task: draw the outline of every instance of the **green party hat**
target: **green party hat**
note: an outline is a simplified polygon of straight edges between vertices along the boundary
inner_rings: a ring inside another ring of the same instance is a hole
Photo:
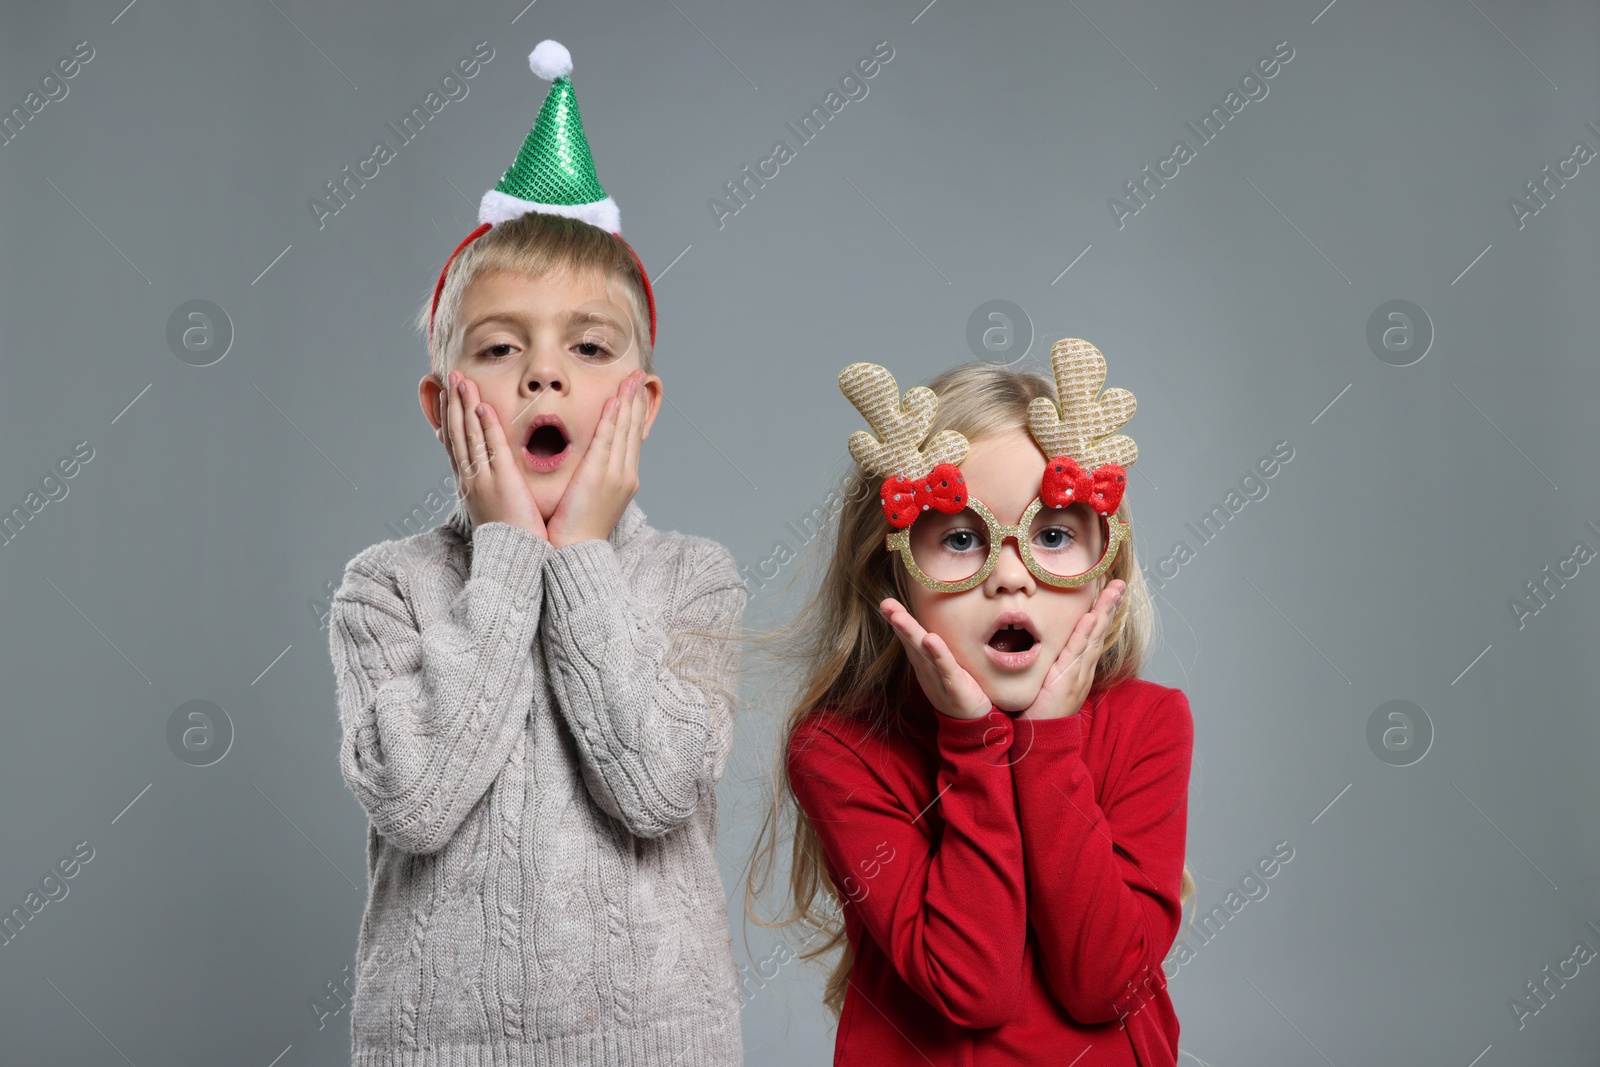
[[[486,192],[480,203],[478,221],[494,225],[533,211],[576,218],[613,233],[620,233],[620,212],[618,206],[599,184],[571,81],[572,62],[569,50],[554,40],[540,41],[528,58],[531,70],[552,83],[533,128],[529,132],[516,158],[493,189]]]

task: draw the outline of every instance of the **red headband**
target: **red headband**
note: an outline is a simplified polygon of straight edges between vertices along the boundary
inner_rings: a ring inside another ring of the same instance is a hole
[[[486,222],[481,224],[462,240],[451,254],[440,274],[434,290],[429,321],[429,342],[431,347],[434,319],[450,265],[456,257],[467,245],[490,229],[492,224]],[[653,288],[640,258],[632,246],[616,232],[614,236],[623,243],[633,257],[639,270],[647,300],[651,344],[653,349],[656,339],[656,307],[653,294]]]

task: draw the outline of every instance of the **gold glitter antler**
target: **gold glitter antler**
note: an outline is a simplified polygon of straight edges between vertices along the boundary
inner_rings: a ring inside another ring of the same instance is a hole
[[[919,385],[905,392],[903,405],[896,380],[883,366],[860,361],[847,366],[837,378],[842,391],[879,436],[858,429],[848,438],[848,447],[855,460],[870,472],[884,478],[897,475],[912,479],[922,478],[939,463],[958,464],[968,454],[967,438],[954,430],[943,430],[924,443],[936,414],[938,398],[930,389]]]
[[[1137,460],[1138,450],[1132,438],[1114,432],[1126,423],[1137,407],[1133,393],[1117,387],[1100,392],[1106,376],[1106,361],[1096,346],[1082,339],[1070,338],[1057,341],[1052,348],[1052,364],[1061,410],[1048,397],[1033,398],[1028,409],[1028,428],[1048,459],[1069,455],[1087,472],[1110,462],[1127,468]]]

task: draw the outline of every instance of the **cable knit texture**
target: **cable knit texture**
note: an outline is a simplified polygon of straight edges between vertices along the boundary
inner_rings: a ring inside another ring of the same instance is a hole
[[[330,641],[341,730],[340,773],[370,819],[367,847],[368,896],[359,934],[351,1024],[353,1063],[359,1067],[725,1067],[742,1063],[738,987],[724,893],[716,863],[716,784],[728,763],[745,590],[731,554],[714,540],[651,528],[632,501],[609,537],[561,547],[506,522],[473,525],[460,501],[445,523],[425,533],[372,545],[349,562],[331,608]]]

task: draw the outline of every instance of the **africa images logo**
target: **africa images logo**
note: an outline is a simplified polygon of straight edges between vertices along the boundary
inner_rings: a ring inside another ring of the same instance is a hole
[[[795,138],[798,146],[807,145],[819,135],[831,118],[839,114],[849,102],[864,100],[870,91],[867,81],[876,76],[895,55],[893,47],[885,40],[877,43],[870,54],[859,59],[839,80],[839,89],[829,89],[821,104],[814,105],[798,119],[799,126],[787,121],[783,125]],[[726,219],[739,213],[765,184],[779,175],[782,167],[797,158],[797,151],[784,139],[773,144],[769,157],[757,160],[753,173],[750,164],[743,165],[739,177],[723,183],[727,201],[713,197],[707,199],[707,206],[719,230],[725,226]]]
[[[398,128],[393,121],[384,124],[402,148],[416,139],[431,120],[442,112],[448,103],[464,100],[470,92],[467,82],[481,72],[483,65],[494,59],[495,51],[486,40],[475,44],[470,55],[459,60],[454,67],[439,79],[439,88],[429,90],[421,103],[400,117]],[[340,171],[341,177],[324,183],[327,194],[327,201],[314,196],[308,199],[308,205],[319,230],[324,228],[328,218],[338,214],[371,181],[377,178],[383,167],[397,158],[398,153],[385,139],[374,142],[371,155],[356,162],[354,172],[348,163]]]
[[[1270,90],[1267,84],[1296,55],[1294,50],[1286,39],[1274,45],[1271,53],[1260,58],[1238,81],[1239,90],[1229,89],[1220,105],[1215,105],[1201,118],[1199,128],[1192,122],[1184,122],[1201,148],[1216,138],[1231,120],[1243,111],[1249,102],[1265,100]],[[1125,182],[1124,189],[1129,202],[1114,196],[1107,201],[1111,217],[1120,231],[1128,218],[1137,215],[1155,197],[1155,191],[1181,174],[1181,168],[1194,160],[1199,153],[1181,138],[1174,145],[1170,155],[1157,161],[1154,172],[1148,163],[1140,169],[1142,176]]]

